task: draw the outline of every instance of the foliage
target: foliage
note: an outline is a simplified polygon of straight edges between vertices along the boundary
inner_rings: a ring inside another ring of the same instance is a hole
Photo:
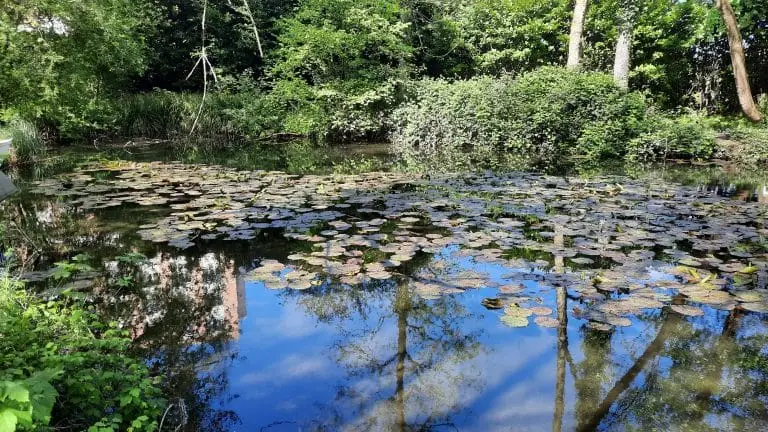
[[[113,285],[120,288],[130,288],[136,286],[136,268],[147,261],[148,259],[144,254],[137,252],[131,252],[115,257],[117,263],[116,270],[110,282]]]
[[[73,2],[51,0],[7,1],[0,10],[0,70],[0,119],[8,120],[17,117],[53,126],[65,137],[80,135],[86,130],[98,130],[104,126],[100,122],[105,111],[105,96],[124,87],[132,76],[142,72],[146,66],[143,34],[149,33],[148,24],[153,21],[152,9],[146,1],[114,0],[92,0]]]
[[[0,381],[0,431],[7,432],[12,432],[18,429],[30,429],[37,425],[49,425],[53,408],[58,395],[55,388],[49,383],[60,373],[58,371],[46,370],[47,371],[36,372],[26,379],[11,381]]]
[[[396,129],[391,136],[394,154],[408,166],[430,170],[456,170],[467,169],[475,165],[498,165],[503,154],[500,150],[509,139],[510,132],[506,109],[506,92],[511,82],[511,77],[494,78],[481,77],[453,82],[439,79],[425,79],[417,84],[415,97],[395,112]]]
[[[404,81],[411,73],[410,61],[413,51],[407,40],[408,24],[401,21],[402,9],[396,0],[301,0],[294,16],[282,19],[278,24],[280,47],[275,54],[276,62],[268,73],[274,85],[272,96],[278,109],[282,112],[284,131],[303,134],[312,133],[344,139],[360,138],[381,133],[386,127],[386,112],[394,106]]]
[[[225,92],[215,92],[207,95],[202,111],[199,112],[202,94],[176,93],[165,91],[157,91],[152,93],[137,94],[120,99],[117,103],[115,124],[120,126],[119,134],[126,137],[138,137],[162,139],[171,139],[186,149],[197,148],[211,150],[240,142],[246,134],[252,133],[258,135],[258,131],[246,131],[239,118],[251,94],[233,94]]]
[[[82,254],[76,256],[70,261],[63,261],[55,263],[55,270],[52,276],[55,280],[65,280],[69,279],[75,274],[93,271],[93,268],[87,263],[90,259],[89,255]]]
[[[668,159],[705,159],[711,157],[716,150],[715,132],[707,123],[701,115],[693,114],[674,117],[657,117],[652,120],[649,127],[649,131],[630,141],[628,145],[627,158],[630,162],[647,162]]]
[[[623,156],[626,142],[642,130],[645,125],[646,107],[644,99],[639,93],[627,93],[619,89],[609,75],[564,70],[559,68],[542,68],[515,81],[508,93],[513,142],[507,145],[529,154],[532,152],[536,160],[548,167],[559,165],[563,157],[584,156],[592,160]]]
[[[428,80],[421,83],[415,99],[397,112],[398,128],[392,137],[395,153],[409,165],[435,169],[464,169],[476,165],[491,167],[523,162],[530,167],[558,170],[578,156],[592,161],[623,156],[626,142],[640,133],[645,126],[646,109],[643,97],[636,93],[625,93],[616,87],[611,76],[546,67],[514,79],[507,77],[496,79],[486,77],[454,82]]]
[[[409,94],[425,92],[408,88],[414,77],[450,79],[523,74],[541,67],[564,64],[572,4],[564,0],[246,0],[208,0],[206,11],[206,49],[219,77],[191,134],[200,105],[201,75],[185,79],[201,45],[202,3],[196,0],[89,0],[78,2],[47,0],[13,1],[0,11],[0,109],[0,123],[18,118],[33,122],[39,132],[26,134],[51,141],[59,137],[69,140],[100,139],[116,135],[171,139],[189,150],[208,154],[253,138],[301,135],[331,141],[381,139],[394,128],[392,115]],[[663,110],[689,107],[727,114],[737,106],[727,44],[721,18],[708,1],[651,0],[637,3],[632,45],[630,85]],[[609,71],[612,65],[622,0],[591,1],[584,33],[584,71]],[[765,24],[766,0],[733,1],[744,38],[750,76],[756,94],[768,93],[768,28]],[[593,153],[604,135],[612,135],[615,124],[599,130],[586,130],[578,153]],[[266,57],[258,55],[253,25],[258,29]],[[598,154],[614,152],[610,145],[596,150]],[[184,90],[182,94],[155,89]],[[244,11],[253,11],[253,23]]]
[[[118,431],[156,431],[162,410],[163,402],[156,378],[151,377],[144,363],[127,355],[130,341],[125,332],[112,325],[103,325],[91,309],[75,301],[66,298],[55,302],[44,302],[26,293],[21,285],[4,276],[0,280],[0,331],[3,341],[0,351],[0,395],[0,421],[13,422],[9,414],[14,414],[18,427],[43,428],[47,426],[61,430]]]
[[[528,71],[541,66],[554,65],[564,63],[570,17],[570,2],[555,0],[476,0],[461,2],[450,15],[450,19],[455,22],[463,44],[469,52],[476,72],[485,74],[514,73]]]
[[[743,125],[739,125],[734,128],[726,131],[727,140],[723,141],[724,144],[722,150],[725,157],[743,167],[751,167],[755,168],[760,167],[768,167],[768,127],[764,126]]]
[[[709,6],[699,1],[650,0],[636,3],[639,8],[636,14],[633,29],[630,83],[633,88],[649,91],[657,101],[664,105],[674,107],[684,102],[688,96],[694,76],[694,47],[703,40],[709,19]],[[590,2],[585,30],[584,62],[586,68],[596,70],[611,70],[617,35],[616,18],[619,11],[621,0],[609,0],[598,2]]]

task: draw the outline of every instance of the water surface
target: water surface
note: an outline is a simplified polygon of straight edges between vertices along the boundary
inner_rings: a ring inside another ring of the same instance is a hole
[[[21,182],[22,192],[3,204],[4,223],[33,287],[49,297],[81,292],[105,314],[130,329],[136,348],[165,379],[175,407],[168,420],[188,431],[425,430],[768,430],[767,268],[766,209],[758,185],[750,184],[724,194],[722,185],[691,185],[610,177],[585,180],[516,173],[419,177],[395,173],[313,176],[231,170],[218,166],[100,162],[35,182]],[[63,282],[47,278],[56,263],[87,252],[92,268]],[[133,250],[147,259],[118,258]]]

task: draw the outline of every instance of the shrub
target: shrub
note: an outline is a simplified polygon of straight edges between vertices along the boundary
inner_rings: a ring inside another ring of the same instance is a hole
[[[395,113],[396,128],[392,136],[394,152],[407,164],[442,170],[464,169],[476,166],[495,167],[501,164],[558,170],[578,158],[594,161],[624,155],[626,142],[638,135],[645,126],[646,109],[644,97],[637,93],[627,93],[619,89],[608,75],[565,70],[560,68],[546,67],[514,79],[507,76],[499,78],[480,77],[464,81],[425,80],[418,83],[414,98]]]
[[[721,144],[721,150],[725,158],[740,165],[740,166],[753,168],[762,167],[768,167],[768,127],[764,126],[746,125],[740,125],[729,131],[725,135],[726,139],[720,140]]]
[[[4,422],[10,421],[24,429],[36,429],[51,426],[58,430],[90,430],[107,431],[111,430],[146,431],[156,430],[164,402],[155,379],[150,377],[146,364],[127,355],[130,342],[124,331],[101,324],[95,314],[74,300],[64,300],[45,302],[29,295],[20,284],[14,282],[3,272],[0,276],[0,333],[3,342],[0,348],[0,408]]]
[[[256,114],[258,125],[261,129],[293,135],[311,136],[330,141],[347,141],[379,138],[385,135],[390,127],[389,119],[403,92],[404,82],[398,79],[388,79],[383,82],[372,83],[359,80],[340,81],[325,85],[313,86],[301,80],[286,79],[277,82],[264,101],[259,101],[248,108],[249,115]]]
[[[677,117],[656,117],[649,121],[649,131],[629,141],[627,152],[627,160],[631,162],[648,162],[666,159],[703,159],[711,157],[716,149],[715,132],[707,123],[706,119],[699,115],[685,115]]]
[[[623,91],[616,86],[612,77],[606,74],[581,72],[551,67],[546,67],[525,75],[514,81],[507,93],[504,102],[508,106],[512,141],[506,145],[513,151],[532,155],[536,166],[559,168],[572,157],[584,157],[590,161],[624,156],[626,142],[641,132],[645,126],[646,106],[642,94]]]
[[[499,162],[504,144],[509,141],[510,129],[503,101],[511,81],[509,77],[496,78],[480,77],[468,80],[452,82],[440,79],[425,79],[416,85],[414,99],[395,112],[394,119],[396,126],[391,138],[395,155],[411,167],[419,167],[429,170],[454,170],[467,169],[475,165],[487,165]]]
[[[758,96],[758,105],[761,112],[763,113],[764,117],[763,123],[767,125],[768,125],[768,93],[763,93]]]

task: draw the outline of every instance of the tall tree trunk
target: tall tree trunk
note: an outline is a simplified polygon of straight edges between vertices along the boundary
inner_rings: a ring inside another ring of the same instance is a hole
[[[582,47],[581,43],[588,4],[588,0],[575,0],[573,16],[570,30],[568,55],[567,64],[567,68],[576,68],[580,65],[582,53]]]
[[[613,73],[616,84],[623,89],[628,89],[628,85],[630,65],[631,49],[633,26],[631,20],[620,20],[618,36],[615,51],[615,56]]]
[[[742,38],[736,18],[735,13],[729,0],[716,0],[715,5],[722,15],[727,31],[732,67],[737,89],[738,98],[743,111],[747,118],[754,122],[762,121],[763,117],[752,96],[747,70]]]
[[[617,27],[618,33],[615,52],[614,67],[614,79],[617,85],[623,89],[628,89],[629,74],[630,68],[632,39],[635,20],[639,12],[640,4],[639,0],[620,0],[617,21]]]

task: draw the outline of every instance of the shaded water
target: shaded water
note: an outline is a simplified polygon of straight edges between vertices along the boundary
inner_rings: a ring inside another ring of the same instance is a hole
[[[46,296],[80,288],[106,314],[130,328],[138,349],[168,381],[170,395],[190,414],[185,430],[297,431],[302,430],[762,430],[768,428],[768,328],[766,324],[766,212],[761,201],[707,189],[609,178],[586,182],[528,175],[443,177],[426,180],[392,174],[346,177],[290,176],[166,165],[98,164],[73,174],[27,185],[3,207],[4,223],[27,270],[47,270],[56,262],[87,252],[97,272],[73,276],[88,281],[77,287],[48,279],[34,283]],[[142,252],[148,259],[131,263],[117,258],[129,251]],[[133,283],[121,287],[119,278],[129,276]]]

